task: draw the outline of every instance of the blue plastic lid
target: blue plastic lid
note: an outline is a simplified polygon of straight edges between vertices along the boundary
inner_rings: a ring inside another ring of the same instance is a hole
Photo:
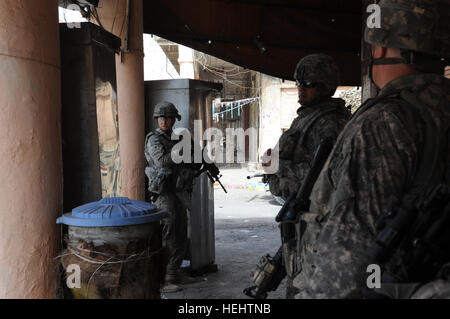
[[[71,213],[67,213],[57,219],[58,224],[64,224],[72,226],[91,227],[120,226],[142,224],[158,221],[167,216],[167,212],[161,211],[153,204],[141,201],[131,200],[125,197],[115,197],[111,198],[104,198],[99,201],[90,203],[74,208]]]

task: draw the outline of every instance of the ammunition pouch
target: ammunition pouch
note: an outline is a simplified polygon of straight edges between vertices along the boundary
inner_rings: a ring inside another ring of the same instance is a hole
[[[283,160],[291,160],[293,157],[294,152],[300,133],[291,129],[288,132],[287,130],[284,137],[283,135],[283,140],[280,144],[279,154],[279,158]]]
[[[193,182],[196,172],[192,169],[193,168],[180,166],[175,169],[174,176],[176,180],[175,183],[175,190],[178,192],[192,192],[193,188]]]
[[[166,192],[169,188],[170,178],[172,171],[171,169],[157,168],[151,166],[147,166],[145,170],[145,174],[147,175],[149,182],[148,187],[149,193],[160,194]]]
[[[282,264],[282,253],[280,249],[273,258],[270,255],[262,256],[255,270],[252,275],[252,279],[255,285],[244,290],[244,293],[248,296],[258,299],[265,299],[267,296],[267,292],[271,291],[275,291],[279,285],[286,275],[285,269]]]

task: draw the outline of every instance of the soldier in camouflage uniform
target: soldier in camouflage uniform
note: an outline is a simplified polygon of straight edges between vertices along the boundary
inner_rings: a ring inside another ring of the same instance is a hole
[[[368,100],[353,117],[339,137],[314,187],[311,197],[310,212],[302,214],[300,223],[307,226],[298,236],[299,240],[298,273],[294,280],[294,286],[301,290],[295,298],[362,298],[368,275],[367,268],[372,262],[367,251],[373,244],[378,233],[377,222],[383,214],[403,200],[416,180],[419,166],[426,156],[426,118],[435,127],[436,133],[433,140],[441,140],[437,147],[441,149],[435,174],[438,178],[435,182],[450,186],[450,81],[443,77],[443,65],[441,57],[450,57],[450,15],[450,1],[412,0],[383,0],[379,3],[381,10],[381,28],[366,29],[365,40],[372,45],[371,76],[373,81],[381,91],[375,99]],[[408,202],[420,201],[422,195],[425,199],[429,190],[424,188],[419,197],[408,198]],[[398,294],[398,287],[392,286],[397,293],[396,297],[409,297],[412,293]],[[421,113],[415,110],[419,104],[426,111]],[[418,297],[427,295],[421,291]]]
[[[158,122],[158,128],[146,136],[145,145],[145,154],[148,164],[145,171],[149,181],[149,190],[152,200],[158,208],[168,211],[170,216],[163,220],[163,244],[168,251],[169,256],[166,271],[165,285],[162,292],[174,292],[182,289],[177,284],[190,282],[190,278],[183,275],[180,270],[187,244],[187,212],[191,206],[191,195],[195,170],[192,166],[173,163],[171,155],[172,147],[180,141],[172,138],[172,128],[176,119],[182,119],[173,103],[161,102],[155,106],[154,117]]]
[[[284,199],[289,198],[289,194],[297,192],[310,170],[315,151],[322,140],[329,137],[334,142],[352,114],[346,109],[344,99],[332,98],[338,85],[339,77],[338,67],[332,58],[324,54],[311,54],[300,60],[296,67],[294,75],[298,89],[300,107],[297,111],[298,116],[293,121],[289,129],[282,134],[277,145],[279,154],[279,168],[276,174],[268,175],[268,179],[270,190],[276,197],[281,195]],[[292,288],[291,281],[294,269],[292,265],[293,247],[284,247],[283,254],[287,272],[288,280],[287,298],[292,298],[295,292]]]
[[[329,137],[335,140],[350,117],[350,113],[345,107],[345,100],[332,98],[338,85],[339,74],[337,66],[331,57],[324,54],[313,54],[303,58],[297,65],[294,75],[298,89],[300,107],[297,111],[298,116],[293,121],[289,129],[282,134],[277,144],[279,163],[278,173],[267,176],[271,192],[277,196],[281,196],[285,199],[293,192],[297,192],[308,172],[316,149],[322,139]]]

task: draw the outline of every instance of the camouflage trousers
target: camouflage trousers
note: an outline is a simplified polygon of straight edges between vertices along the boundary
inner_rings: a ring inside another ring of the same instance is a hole
[[[154,204],[159,208],[168,212],[170,215],[162,220],[163,226],[162,234],[163,238],[163,245],[168,253],[168,258],[166,270],[166,277],[176,276],[181,267],[182,262],[186,252],[188,237],[187,212],[191,207],[191,198],[190,193],[184,192],[162,193]]]

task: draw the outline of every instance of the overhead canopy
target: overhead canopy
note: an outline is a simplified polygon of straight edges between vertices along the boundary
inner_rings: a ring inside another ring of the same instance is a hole
[[[340,68],[341,74],[341,85],[360,85],[361,80],[360,61],[362,30],[362,0],[199,0],[193,1],[171,0],[144,1],[144,32],[156,35],[241,66],[283,79],[291,80],[298,60],[308,54],[322,52],[334,57]]]

